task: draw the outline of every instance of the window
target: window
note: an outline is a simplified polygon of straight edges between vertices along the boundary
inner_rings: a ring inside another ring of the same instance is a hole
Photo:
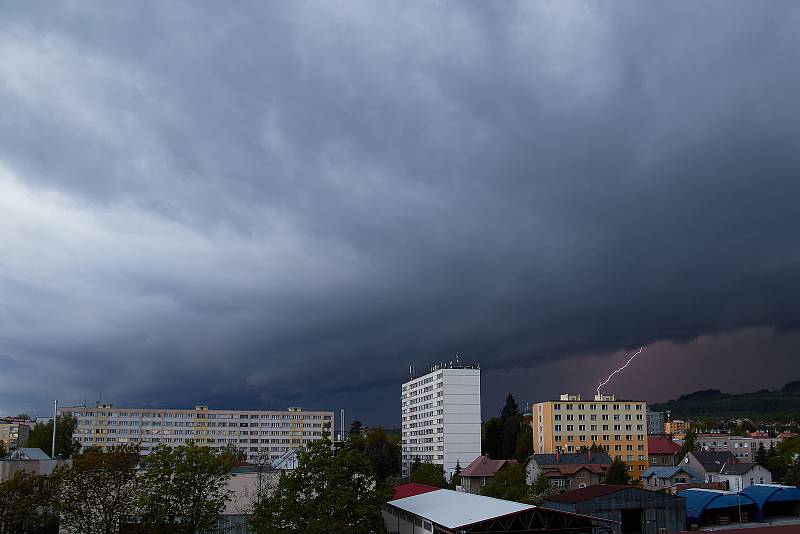
[[[481,486],[485,486],[486,484],[486,477],[481,477]]]

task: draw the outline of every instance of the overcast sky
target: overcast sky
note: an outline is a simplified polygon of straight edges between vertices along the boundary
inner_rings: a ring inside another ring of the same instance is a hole
[[[0,12],[0,413],[46,413],[54,398],[67,405],[98,400],[131,406],[347,409],[349,419],[400,426],[400,384],[412,362],[419,368],[459,355],[482,366],[484,417],[497,412],[508,390],[523,404],[568,391],[591,394],[598,381],[642,345],[645,351],[605,390],[654,401],[709,387],[738,392],[800,380],[800,97],[800,4],[793,2],[355,2],[136,2],[5,2]]]

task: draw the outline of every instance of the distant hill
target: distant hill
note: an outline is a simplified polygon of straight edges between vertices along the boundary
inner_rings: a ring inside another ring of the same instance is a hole
[[[651,405],[651,409],[658,411],[671,411],[673,418],[714,418],[725,419],[748,418],[754,420],[787,421],[800,419],[800,380],[788,383],[781,389],[773,391],[764,389],[752,393],[730,394],[712,389],[699,391],[681,396],[675,400]]]

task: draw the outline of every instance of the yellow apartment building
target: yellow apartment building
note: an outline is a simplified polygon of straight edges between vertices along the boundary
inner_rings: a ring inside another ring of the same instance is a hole
[[[533,428],[533,449],[535,453],[553,454],[558,450],[565,452],[573,452],[596,445],[603,447],[612,458],[620,459],[627,463],[632,480],[639,480],[642,474],[648,467],[647,432],[647,405],[645,401],[618,400],[612,395],[600,395],[589,401],[582,399],[580,395],[563,394],[559,400],[541,402],[533,405],[531,424]]]

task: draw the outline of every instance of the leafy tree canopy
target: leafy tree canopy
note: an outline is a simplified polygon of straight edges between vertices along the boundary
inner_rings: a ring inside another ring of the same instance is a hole
[[[399,441],[396,436],[389,435],[382,427],[377,427],[369,430],[363,441],[363,452],[370,461],[372,465],[374,472],[379,482],[385,482],[389,476],[401,474],[401,446]]]
[[[550,482],[550,480],[546,477],[544,473],[540,473],[531,487],[530,492],[531,501],[535,504],[541,504],[546,498],[556,494],[558,491]]]
[[[438,464],[424,463],[420,463],[416,468],[412,468],[410,475],[410,482],[434,486],[441,488],[448,488],[443,466]]]
[[[76,418],[69,416],[58,416],[56,430],[56,457],[71,458],[77,454],[80,449],[79,442],[73,439],[73,433],[77,424]],[[52,449],[52,444],[53,422],[49,421],[45,423],[37,423],[31,431],[26,442],[26,447],[35,448],[39,448],[53,458]]]
[[[347,534],[366,534],[382,532],[380,508],[390,497],[391,491],[389,486],[378,483],[369,460],[364,454],[352,449],[344,449],[335,454],[326,433],[322,440],[308,445],[306,450],[299,451],[298,465],[296,469],[281,476],[275,491],[269,495],[265,495],[255,504],[251,524],[257,533],[273,534],[291,532],[310,534],[321,534],[331,532]]]
[[[504,420],[514,416],[519,415],[519,409],[517,404],[512,394],[509,392],[506,398],[505,404],[501,411],[501,418]]]
[[[61,529],[77,534],[90,533],[112,534],[119,531],[121,525],[135,517],[138,486],[135,468],[139,460],[139,448],[130,446],[116,448],[107,452],[91,450],[75,457],[71,465],[60,466],[53,472],[52,481],[56,492],[55,508],[61,514]]]
[[[51,484],[45,477],[22,471],[17,471],[10,479],[0,483],[0,533],[50,533],[54,534],[58,532],[58,519],[53,507],[53,497]]]
[[[524,469],[518,463],[512,463],[507,465],[496,473],[481,490],[481,495],[502,499],[524,503],[530,503],[529,489],[526,483],[526,475]]]
[[[614,459],[610,465],[606,477],[606,484],[627,485],[629,480],[629,475],[628,466],[621,459]]]
[[[155,532],[191,534],[212,530],[215,526],[219,516],[232,496],[226,486],[237,458],[228,449],[213,449],[191,443],[173,448],[158,446],[141,462],[144,469],[140,477],[141,488],[138,503],[145,526]]]

